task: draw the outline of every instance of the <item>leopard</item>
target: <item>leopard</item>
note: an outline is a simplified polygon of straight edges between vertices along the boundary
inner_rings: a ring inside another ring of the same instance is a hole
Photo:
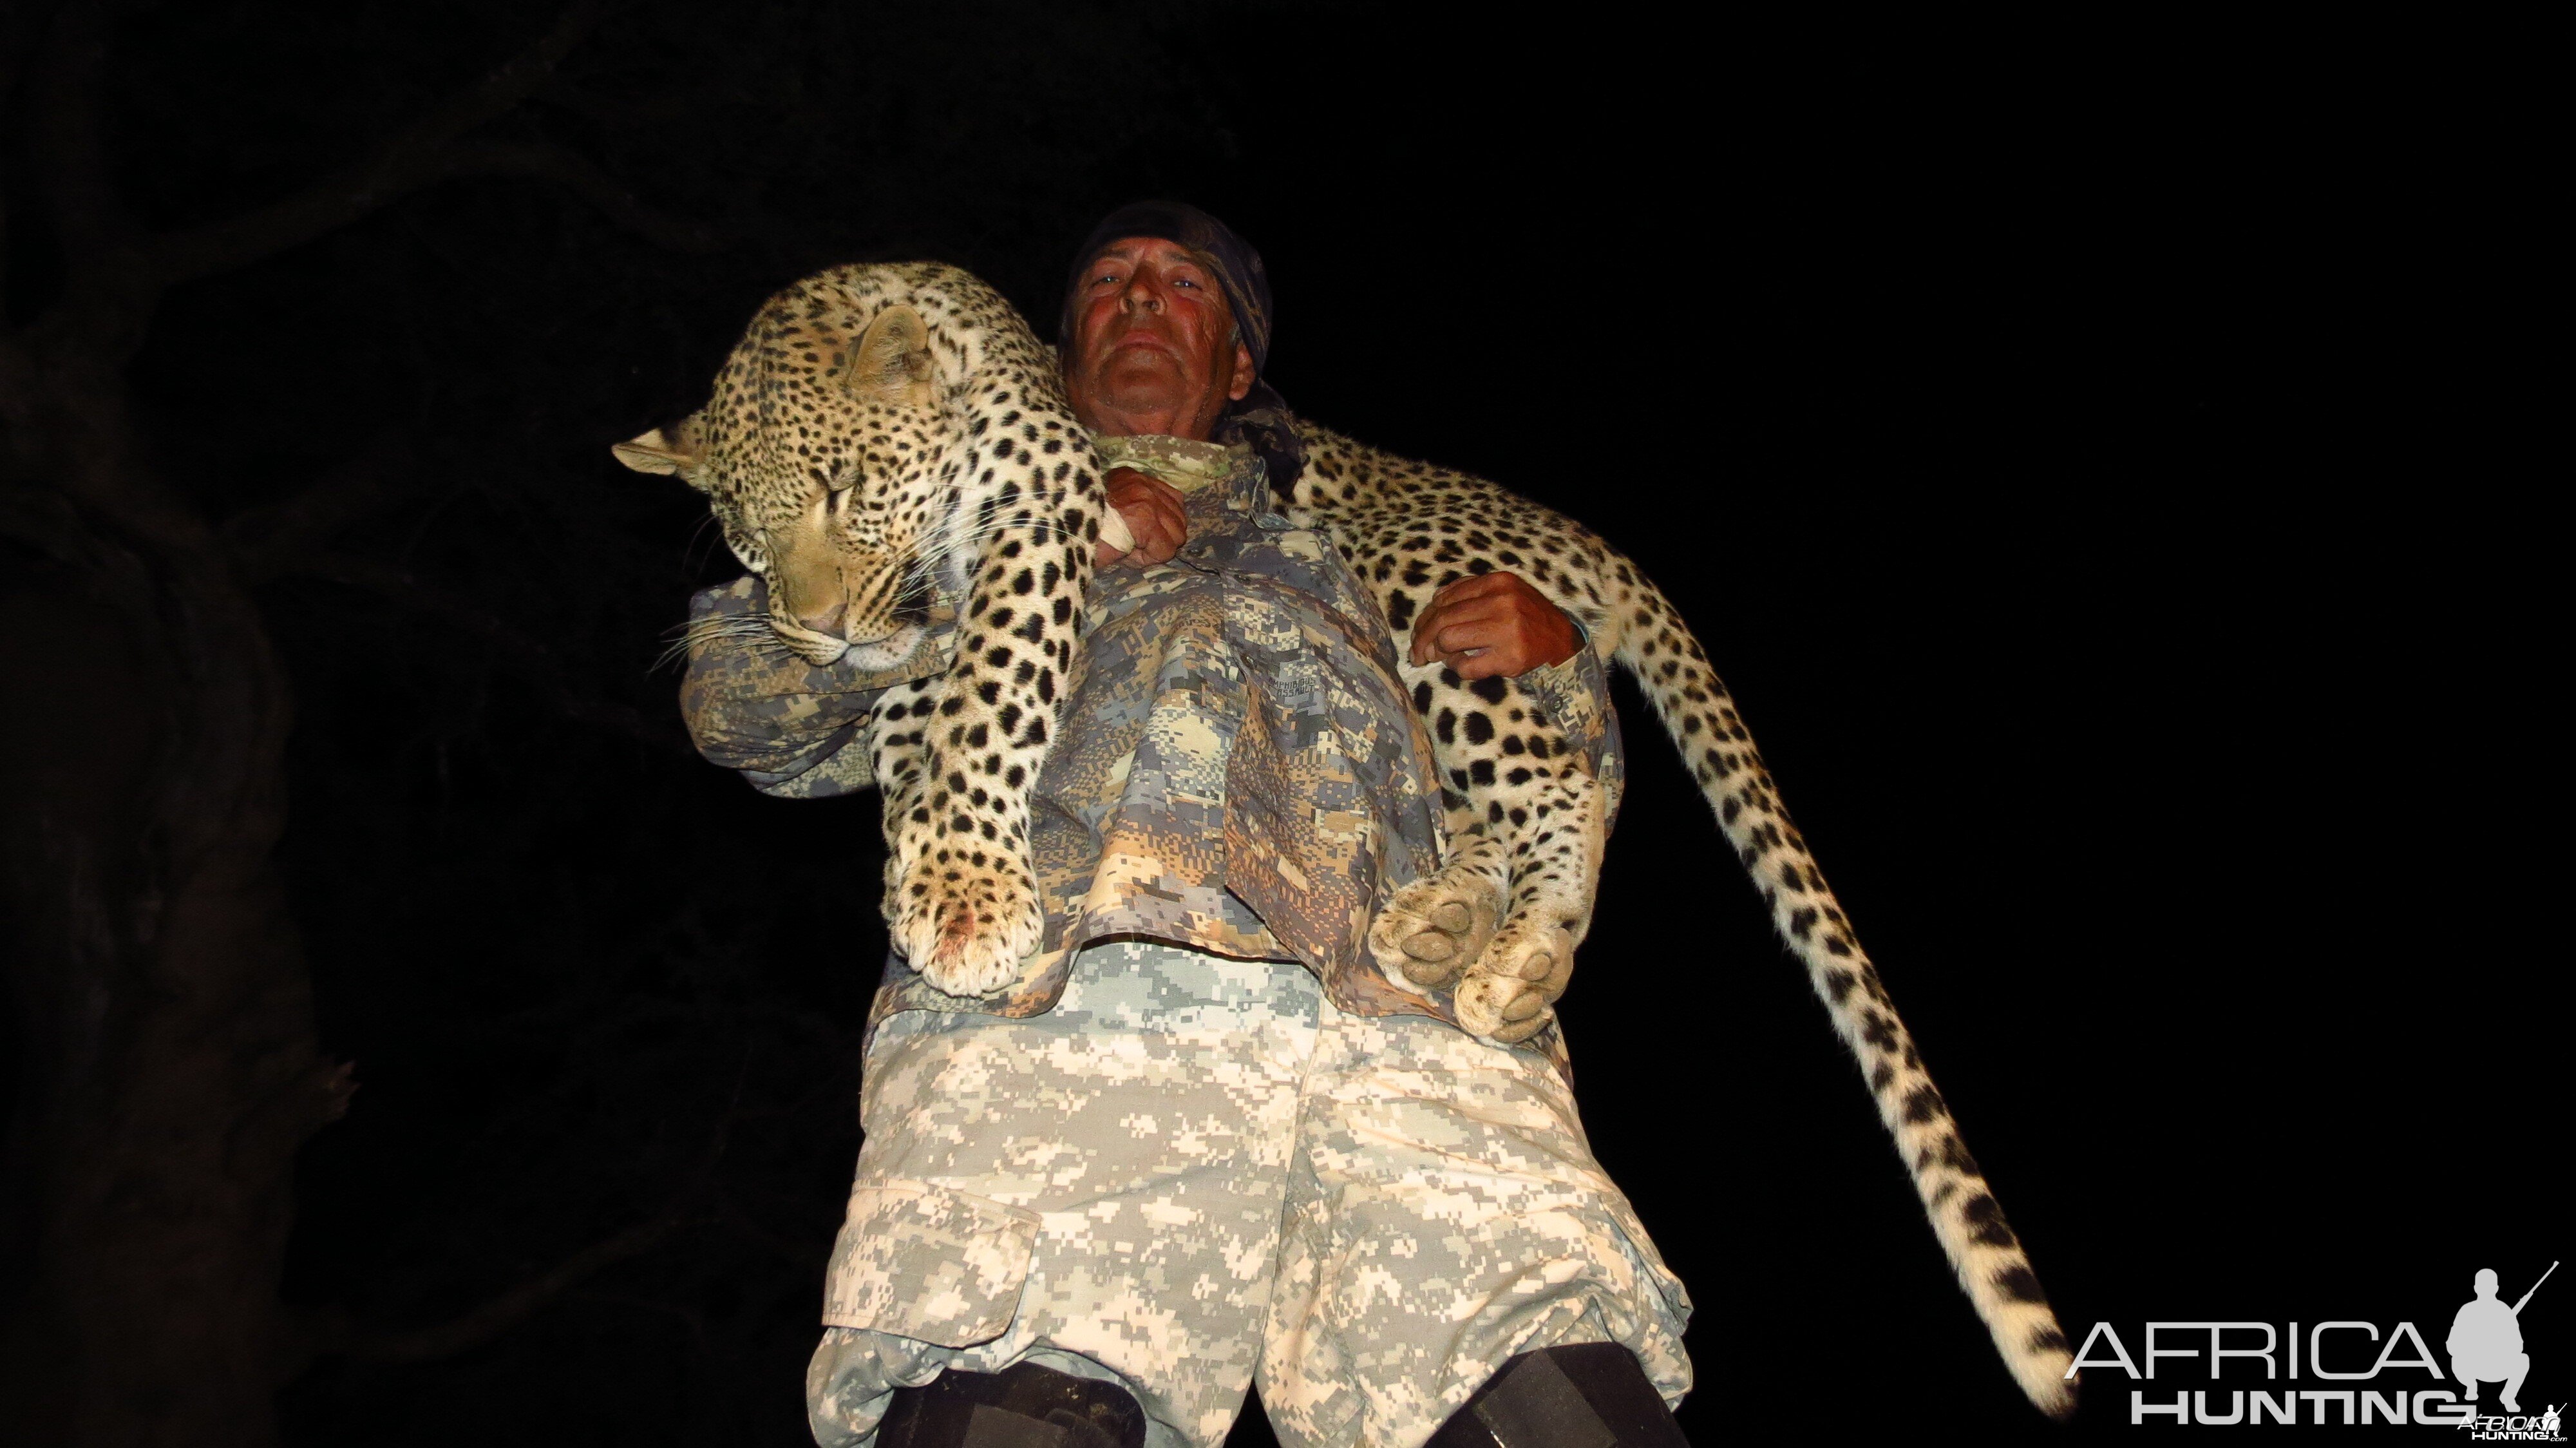
[[[765,301],[721,367],[708,403],[684,419],[613,446],[617,461],[640,472],[677,476],[704,495],[727,548],[766,586],[767,616],[745,620],[757,644],[784,648],[810,664],[896,671],[927,656],[943,611],[954,614],[947,664],[885,691],[872,707],[868,773],[878,788],[887,850],[882,899],[892,944],[935,990],[961,997],[986,996],[1014,979],[1042,939],[1043,921],[1030,845],[1031,796],[1058,729],[1079,641],[1080,606],[1100,547],[1132,549],[1133,535],[1109,503],[1096,451],[1065,397],[1054,356],[1001,294],[966,271],[940,262],[845,264],[799,280]]]
[[[932,645],[934,617],[954,619],[949,664],[883,692],[869,719],[869,773],[883,794],[884,906],[891,942],[936,990],[959,997],[987,996],[1015,979],[1043,931],[1028,847],[1031,796],[1056,730],[1079,644],[1080,603],[1100,548],[1124,553],[1135,541],[1107,498],[1097,454],[1063,394],[1055,357],[1000,294],[959,268],[929,262],[840,266],[791,285],[764,304],[719,373],[708,405],[613,448],[626,467],[678,477],[705,495],[727,548],[767,585],[768,613],[747,626],[811,664],[898,670]],[[2070,1350],[2037,1279],[1883,985],[1785,809],[1733,702],[1679,613],[1639,568],[1582,525],[1473,475],[1403,459],[1299,418],[1304,464],[1275,500],[1292,523],[1330,536],[1386,617],[1400,659],[1430,595],[1460,577],[1515,571],[1584,627],[1587,648],[1635,674],[1864,1074],[1950,1262],[2026,1395],[2061,1418],[2075,1402]],[[1448,845],[1438,870],[1398,888],[1369,928],[1368,947],[1382,972],[1451,992],[1461,1026],[1495,1041],[1522,1041],[1550,1022],[1588,925],[1611,808],[1605,787],[1525,685],[1501,676],[1470,681],[1439,663],[1402,669],[1442,774]]]
[[[1732,850],[1859,1067],[1944,1252],[2006,1365],[2032,1404],[2054,1418],[2071,1414],[2078,1389],[2072,1354],[2040,1283],[1882,980],[1784,804],[1734,700],[1669,596],[1590,528],[1479,476],[1399,457],[1300,417],[1293,420],[1304,463],[1276,501],[1290,523],[1326,534],[1377,602],[1404,660],[1417,622],[1440,588],[1482,573],[1513,571],[1576,621],[1600,662],[1628,670],[1687,764]],[[1450,989],[1461,1025],[1491,1039],[1524,1039],[1551,1018],[1589,924],[1611,806],[1606,787],[1527,685],[1500,674],[1468,682],[1448,662],[1401,667],[1441,772],[1449,844],[1438,869],[1395,890],[1369,927],[1367,946],[1381,971],[1423,987]]]

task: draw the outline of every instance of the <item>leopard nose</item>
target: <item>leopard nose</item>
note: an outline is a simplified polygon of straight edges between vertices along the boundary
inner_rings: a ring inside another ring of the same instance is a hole
[[[817,609],[797,611],[798,622],[813,632],[834,637],[840,636],[840,625],[847,612],[846,602],[835,600]]]

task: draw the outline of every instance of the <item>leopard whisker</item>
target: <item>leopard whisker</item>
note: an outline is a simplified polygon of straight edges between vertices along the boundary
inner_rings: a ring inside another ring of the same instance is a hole
[[[785,648],[765,615],[724,615],[718,614],[691,620],[667,632],[670,641],[651,667],[656,670],[686,659],[706,645],[725,640],[743,640],[759,651]]]

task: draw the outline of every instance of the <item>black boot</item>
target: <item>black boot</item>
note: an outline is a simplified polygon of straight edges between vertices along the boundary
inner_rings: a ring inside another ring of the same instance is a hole
[[[1146,1432],[1146,1416],[1134,1398],[1117,1384],[1070,1375],[1025,1361],[994,1375],[949,1369],[924,1387],[898,1389],[879,1430],[879,1448],[1143,1448]]]
[[[1589,1343],[1558,1346],[1512,1356],[1428,1442],[1425,1448],[1688,1448],[1687,1441],[1631,1351],[1616,1343]]]

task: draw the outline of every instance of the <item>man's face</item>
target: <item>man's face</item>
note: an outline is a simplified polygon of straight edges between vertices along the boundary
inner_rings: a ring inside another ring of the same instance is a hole
[[[1093,259],[1079,281],[1065,363],[1068,396],[1078,416],[1096,431],[1117,436],[1154,432],[1205,440],[1227,401],[1245,395],[1254,379],[1250,353],[1236,338],[1230,309],[1217,279],[1178,243],[1156,238],[1132,238],[1112,243]]]

